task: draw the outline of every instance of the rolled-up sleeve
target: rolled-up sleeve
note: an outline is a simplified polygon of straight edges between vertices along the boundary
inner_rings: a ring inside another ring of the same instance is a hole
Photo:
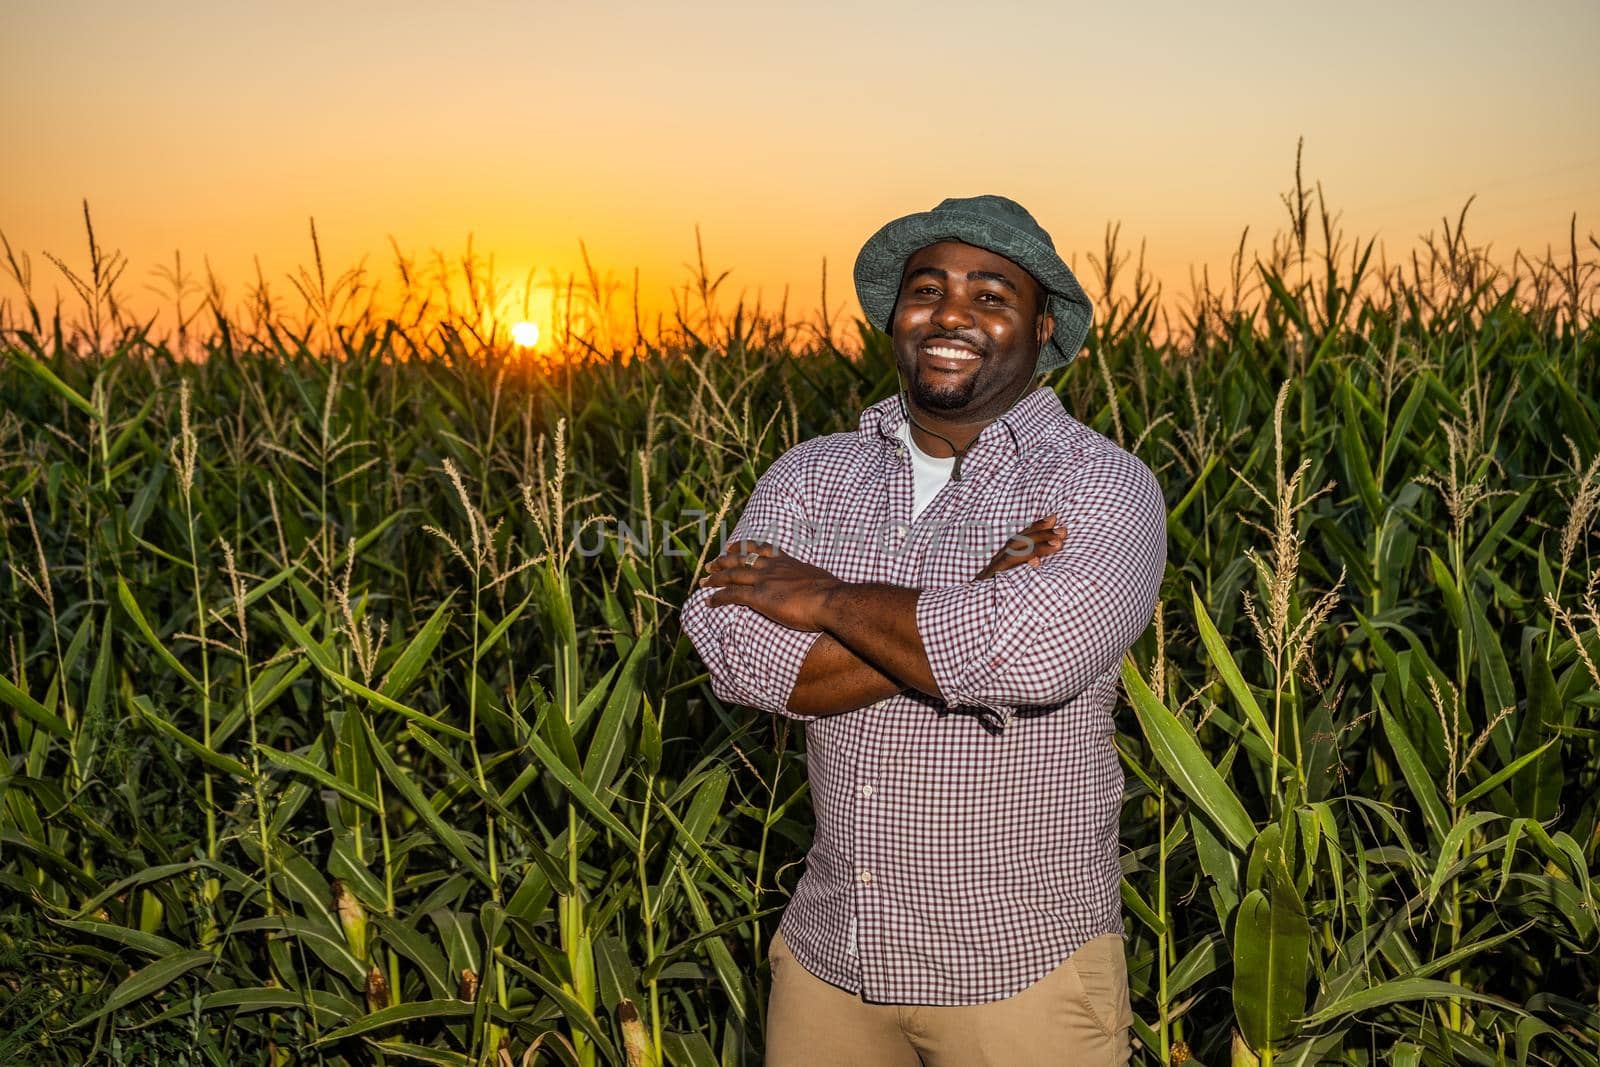
[[[1150,468],[1129,453],[1113,450],[1087,461],[1068,478],[1056,510],[1065,529],[1063,547],[1036,566],[1016,566],[994,577],[921,593],[916,605],[916,622],[940,696],[951,708],[970,708],[1002,730],[1021,707],[1058,707],[1071,701],[1107,671],[1114,669],[1151,620],[1166,562],[1165,501]]]
[[[822,634],[790,629],[743,605],[709,606],[706,602],[716,588],[696,588],[682,607],[681,624],[710,674],[712,690],[719,699],[804,721],[817,717],[790,712],[788,705],[805,659]],[[803,562],[813,562],[814,543],[799,485],[803,444],[782,455],[760,478],[728,542],[747,539],[769,542]]]

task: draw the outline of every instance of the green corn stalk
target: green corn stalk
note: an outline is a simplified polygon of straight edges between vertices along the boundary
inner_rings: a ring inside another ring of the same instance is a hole
[[[604,287],[572,295],[570,364],[554,371],[496,348],[489,268],[477,262],[472,309],[441,306],[413,271],[390,290],[402,307],[383,317],[360,299],[371,276],[307,271],[310,321],[266,294],[247,316],[211,315],[204,361],[180,366],[178,451],[151,432],[173,390],[175,352],[98,318],[111,358],[82,350],[71,323],[25,306],[0,351],[0,880],[0,972],[30,975],[0,1001],[0,1057],[94,1063],[113,1039],[243,1062],[432,1062],[754,1064],[762,1055],[762,949],[811,835],[800,738],[716,699],[674,619],[701,543],[693,510],[710,511],[799,439],[840,429],[893,382],[889,345],[862,324],[860,353],[797,352],[793,330],[714,321],[711,279],[682,337],[637,340],[631,361],[593,358]],[[1169,490],[1165,636],[1135,646],[1116,744],[1130,775],[1124,886],[1141,1062],[1596,1063],[1589,958],[1600,944],[1593,873],[1600,844],[1600,628],[1594,624],[1594,488],[1600,453],[1593,254],[1575,246],[1515,293],[1460,241],[1385,276],[1369,272],[1297,181],[1293,233],[1156,338],[1153,287],[1109,276],[1123,257],[1109,232],[1091,362],[1052,381],[1071,412],[1144,458]],[[568,536],[572,518],[613,513],[651,539],[579,555]],[[201,549],[227,533],[230,606],[217,607]],[[461,515],[464,563],[423,528],[434,516]],[[531,561],[504,529],[532,520],[546,558]],[[158,635],[204,628],[198,663]],[[1448,496],[1481,480],[1484,493],[1457,523]],[[468,495],[437,474],[445,461],[477,479]],[[362,637],[370,613],[395,627],[391,643]],[[339,542],[354,541],[361,567],[336,572]],[[55,613],[26,582],[49,568]],[[559,476],[547,475],[540,441],[557,443]]]

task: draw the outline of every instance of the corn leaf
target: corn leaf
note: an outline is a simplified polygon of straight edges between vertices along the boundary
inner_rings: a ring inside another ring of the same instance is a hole
[[[1155,697],[1128,656],[1122,662],[1122,678],[1144,735],[1162,768],[1184,794],[1211,818],[1237,849],[1245,850],[1256,835],[1256,828],[1241,802],[1203,753],[1193,732]]]

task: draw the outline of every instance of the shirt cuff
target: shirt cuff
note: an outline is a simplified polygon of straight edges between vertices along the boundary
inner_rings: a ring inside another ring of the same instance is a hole
[[[802,665],[822,633],[792,630],[743,605],[708,606],[705,602],[715,590],[701,587],[692,594],[681,612],[682,625],[712,676],[712,689],[723,701],[752,707],[805,722],[818,716],[791,713],[788,708]]]
[[[711,610],[735,612],[743,616],[731,622],[724,636],[723,651],[746,686],[760,701],[763,709],[795,719],[808,720],[817,717],[792,713],[788,706],[806,658],[821,635],[820,631],[799,631],[781,625],[742,605],[728,605]]]
[[[916,623],[940,698],[952,709],[975,710],[984,721],[997,729],[1005,729],[1017,708],[978,697],[986,682],[1004,666],[1004,657],[999,652],[993,614],[998,606],[998,591],[992,579],[921,592],[916,602]]]

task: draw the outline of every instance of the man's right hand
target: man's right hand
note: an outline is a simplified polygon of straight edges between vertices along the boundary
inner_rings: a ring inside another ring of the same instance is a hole
[[[1025,564],[1036,566],[1046,557],[1059,549],[1064,541],[1065,528],[1056,524],[1057,516],[1052,514],[1035,521],[1008,540],[974,580],[987,579],[1013,567]]]

